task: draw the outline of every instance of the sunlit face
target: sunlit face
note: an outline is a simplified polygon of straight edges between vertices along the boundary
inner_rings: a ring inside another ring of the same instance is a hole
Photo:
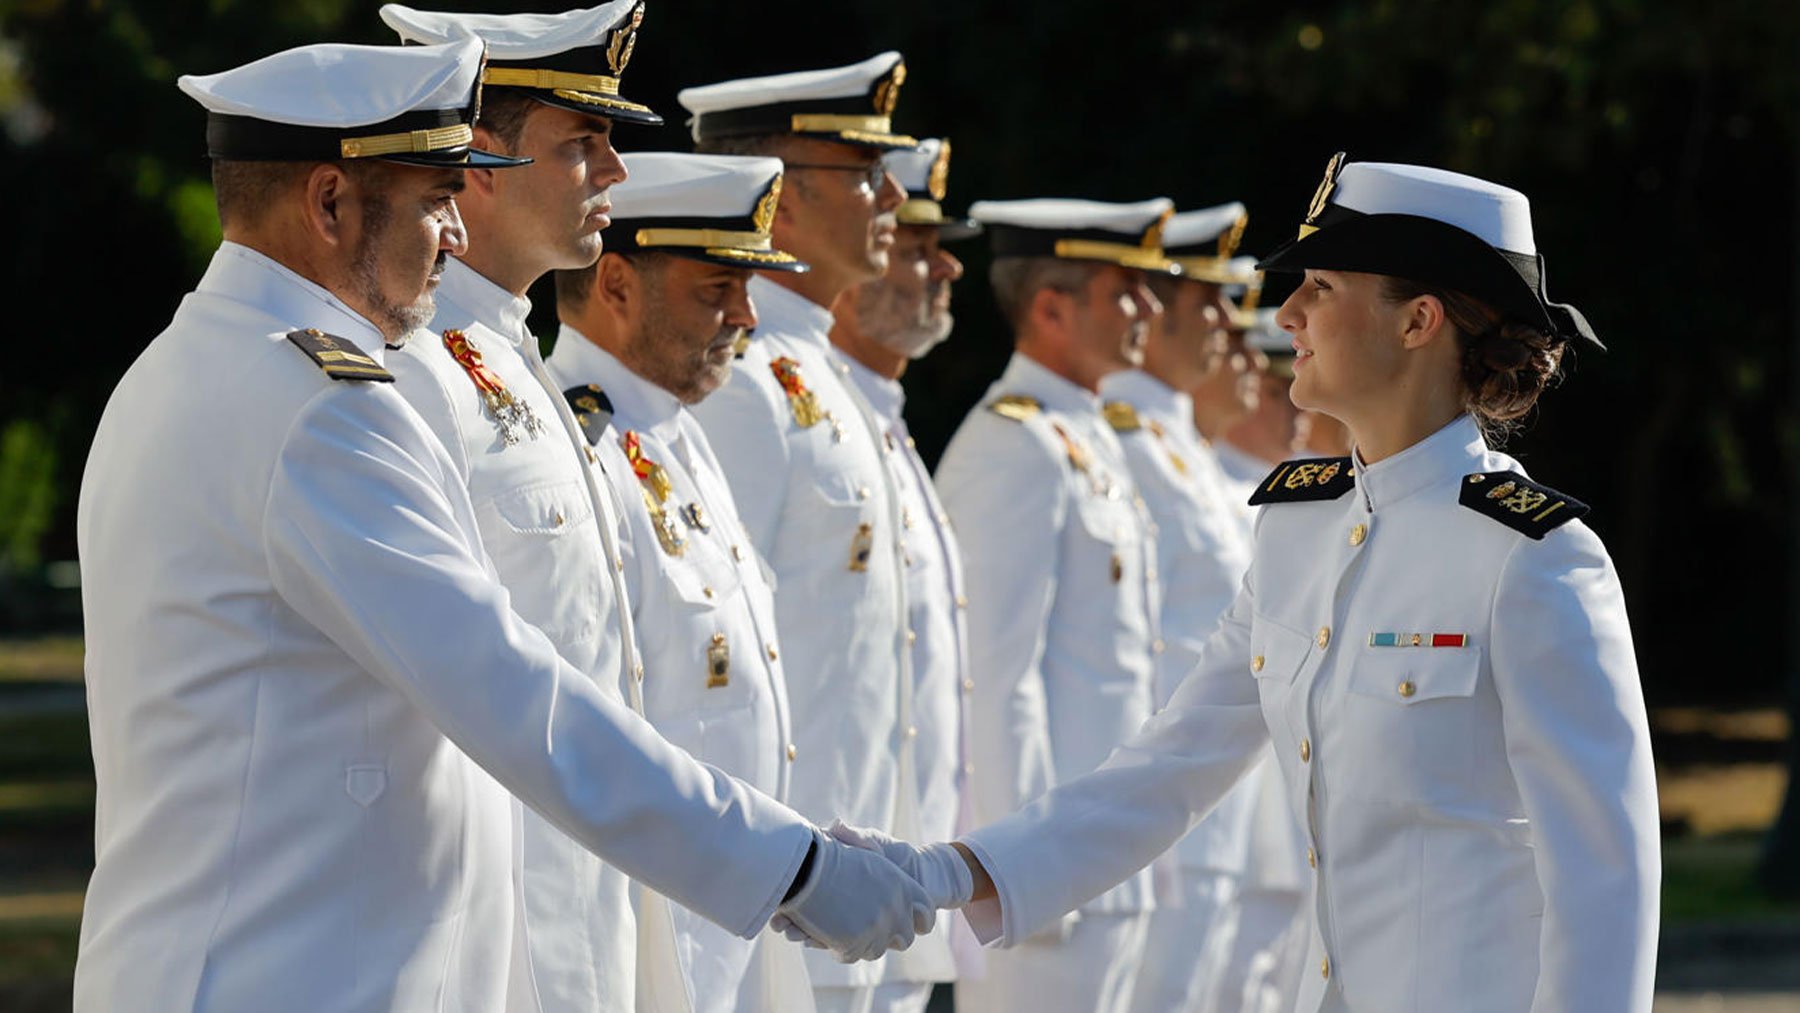
[[[611,141],[612,123],[608,119],[539,103],[530,108],[513,155],[534,159],[530,165],[494,173],[495,194],[503,211],[504,236],[495,239],[529,251],[542,270],[577,269],[594,264],[602,248],[601,230],[610,223],[609,187],[626,179],[627,172]]]
[[[937,227],[905,225],[899,227],[885,274],[880,279],[863,284],[856,292],[857,318],[864,333],[886,349],[907,359],[919,359],[948,336],[954,323],[950,310],[952,283],[962,276],[963,264],[940,245]]]
[[[1267,358],[1247,346],[1243,330],[1224,329],[1218,343],[1222,350],[1216,368],[1205,373],[1199,383],[1188,389],[1196,405],[1204,408],[1225,424],[1257,409],[1261,388],[1259,376]]]
[[[1220,285],[1184,278],[1174,283],[1172,294],[1164,304],[1162,313],[1151,326],[1149,344],[1146,350],[1146,367],[1176,390],[1188,390],[1200,385],[1227,364],[1228,325],[1231,307]]]
[[[1142,272],[1118,265],[1106,264],[1098,267],[1090,276],[1083,290],[1083,296],[1074,309],[1074,343],[1077,353],[1088,365],[1087,371],[1095,378],[1141,364],[1149,327],[1154,317],[1162,312],[1161,304],[1150,290]]]
[[[619,356],[626,366],[688,404],[698,403],[725,383],[731,372],[736,341],[758,321],[746,287],[752,274],[747,268],[729,267],[672,255],[660,257],[655,268],[639,274],[644,286],[644,311],[633,334],[629,335]]]
[[[353,176],[345,207],[351,224],[345,240],[351,257],[346,301],[375,324],[390,341],[427,324],[436,311],[433,294],[448,256],[465,253],[468,242],[454,197],[465,186],[462,170],[395,165]]]
[[[775,245],[831,277],[844,279],[846,286],[876,279],[885,272],[896,237],[895,211],[904,200],[905,192],[891,174],[881,172],[878,183],[871,183],[872,166],[880,166],[879,149],[807,138],[792,138],[782,152],[788,167],[774,234]]]
[[[1402,371],[1404,348],[1400,336],[1404,328],[1401,309],[1383,298],[1381,276],[1366,273],[1308,270],[1301,284],[1277,312],[1276,323],[1291,334],[1297,354],[1291,396],[1294,405],[1342,419],[1360,414],[1357,408],[1391,399]]]

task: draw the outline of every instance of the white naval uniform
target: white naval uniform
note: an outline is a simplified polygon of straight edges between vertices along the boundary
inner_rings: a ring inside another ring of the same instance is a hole
[[[909,615],[908,638],[912,643],[913,721],[906,734],[914,741],[914,760],[918,781],[917,840],[946,841],[972,826],[966,806],[965,770],[970,764],[963,705],[975,688],[968,660],[967,593],[958,543],[928,470],[917,451],[904,417],[905,392],[902,386],[834,348],[875,417],[883,435],[885,453],[899,493]],[[889,1010],[921,1010],[929,999],[930,983],[951,981],[980,971],[981,953],[962,918],[943,918],[933,933],[919,938],[909,950],[888,956],[887,978],[877,998]]]
[[[1103,401],[1130,406],[1129,423],[1121,416],[1114,424],[1133,477],[1155,523],[1162,597],[1161,628],[1168,649],[1157,659],[1156,704],[1164,706],[1181,680],[1197,664],[1200,649],[1231,604],[1250,562],[1249,536],[1229,502],[1230,494],[1213,455],[1194,428],[1192,398],[1140,369],[1110,373],[1100,384]],[[1133,991],[1133,1009],[1139,1013],[1217,1013],[1232,1008],[1217,1002],[1214,992],[1228,974],[1236,936],[1239,892],[1249,858],[1252,823],[1262,790],[1260,778],[1246,778],[1157,865],[1174,867],[1159,880],[1158,906],[1151,920],[1143,964]]]
[[[721,470],[700,427],[673,394],[630,371],[618,359],[565,324],[545,368],[561,389],[598,387],[613,407],[610,428],[585,434],[604,463],[605,476],[623,506],[630,536],[622,544],[625,578],[647,675],[642,685],[645,715],[669,741],[779,800],[785,800],[789,781],[789,714],[771,586],[740,521]],[[769,932],[758,942],[745,940],[679,906],[673,912],[677,951],[683,976],[691,984],[695,1013],[792,1013],[795,1003],[811,1002],[804,967],[795,945]],[[663,509],[681,538],[679,556],[664,550],[622,440],[626,431],[636,433],[644,459],[663,468],[672,488]],[[763,973],[752,975],[754,955],[760,949]],[[712,674],[715,657],[726,667],[722,678]],[[753,988],[739,999],[748,980]]]
[[[974,770],[969,780],[977,822],[993,821],[1056,785],[1092,770],[1152,712],[1158,601],[1154,537],[1114,432],[1101,415],[1099,398],[1017,352],[1001,376],[959,428],[940,464],[936,483],[962,544],[969,591],[972,670],[978,672],[969,715]],[[1124,1008],[1139,962],[1144,923],[1154,906],[1149,872],[1141,872],[1082,906],[1079,924],[1064,924],[1049,938],[1013,952],[989,954],[985,980],[957,983],[958,1007],[966,1011],[1026,1009],[1088,1013]],[[1033,398],[1038,407],[1014,419],[994,409],[1006,397]]]
[[[390,384],[331,380],[284,336],[307,326],[348,339],[380,363],[380,333],[329,293],[247,247],[223,243],[201,282],[114,390],[89,455],[79,511],[90,719],[97,780],[96,867],[87,896],[74,992],[77,1011],[486,1011],[539,1008],[521,953],[515,794],[610,862],[746,936],[761,931],[808,849],[812,831],[797,815],[680,752],[516,614],[481,541],[479,517],[455,458]],[[571,904],[597,900],[589,883],[564,887]]]
[[[1226,791],[1271,735],[1288,790],[1317,859],[1312,901],[1317,915],[1298,1010],[1647,1013],[1652,1003],[1658,907],[1658,811],[1647,723],[1621,590],[1604,546],[1581,521],[1569,522],[1537,540],[1457,502],[1467,474],[1520,468],[1515,460],[1487,449],[1474,422],[1463,416],[1420,443],[1354,473],[1354,488],[1339,498],[1264,507],[1247,585],[1172,702],[1097,772],[966,838],[996,882],[1000,896],[967,909],[982,936],[1015,943],[1149,861]],[[1466,634],[1466,648],[1373,647],[1370,636],[1381,633]]]
[[[545,371],[536,340],[525,327],[530,301],[514,296],[453,257],[449,259],[436,293],[437,311],[426,333],[415,334],[389,361],[397,387],[448,449],[475,506],[483,542],[520,616],[546,633],[564,658],[642,712],[629,678],[639,663],[621,563],[622,511],[591,463],[560,394]],[[637,922],[630,881],[535,813],[525,812],[522,827],[526,924],[534,983],[550,1009],[608,1007],[682,1010],[686,1005],[666,907]],[[459,329],[512,395],[526,403],[543,427],[509,445],[466,369],[453,358],[441,338],[447,329]],[[661,986],[637,998],[639,974]],[[591,897],[584,906],[568,903],[571,891]]]
[[[836,818],[917,840],[912,747],[903,730],[912,724],[910,662],[904,637],[907,621],[898,504],[876,424],[829,346],[830,311],[758,276],[749,285],[760,322],[725,386],[692,408],[725,471],[743,523],[775,574],[777,620],[782,636],[798,758],[791,776],[790,803],[821,824]],[[808,951],[807,965],[815,990],[871,988],[881,979],[884,961],[842,964],[823,951]],[[825,417],[805,427],[771,367],[778,360],[790,360]]]

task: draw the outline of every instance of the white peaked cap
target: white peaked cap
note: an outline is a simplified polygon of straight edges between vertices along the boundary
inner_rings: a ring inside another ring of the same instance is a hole
[[[1437,168],[1395,163],[1350,162],[1343,166],[1330,202],[1364,214],[1405,214],[1433,219],[1466,230],[1496,248],[1529,255],[1536,253],[1528,198],[1517,190],[1471,176]]]
[[[1244,204],[1236,201],[1198,210],[1174,214],[1165,225],[1163,235],[1164,248],[1171,251],[1183,250],[1188,247],[1212,243],[1242,220],[1247,219],[1248,213]]]
[[[1137,237],[1173,210],[1173,202],[1165,197],[1129,203],[1120,203],[1058,198],[1033,199],[975,202],[969,209],[971,217],[986,224],[1055,231],[1102,230]]]
[[[592,46],[602,41],[608,31],[624,22],[641,0],[615,0],[602,6],[555,13],[481,14],[423,11],[390,2],[379,9],[380,18],[406,42],[435,44],[475,35],[487,42],[489,58],[495,61],[520,61],[552,56],[580,47]]]
[[[780,196],[783,164],[779,158],[662,152],[623,155],[629,178],[610,189],[612,225],[606,233],[606,249],[615,253],[657,251],[730,266],[766,270],[805,271],[806,265],[772,246],[771,229]]]
[[[444,45],[411,47],[317,44],[289,49],[224,72],[204,76],[182,75],[177,83],[181,90],[212,112],[289,125],[326,128],[342,128],[374,125],[414,111],[460,109],[470,105],[482,63],[483,43],[472,37]]]
[[[969,219],[946,216],[941,203],[946,194],[951,150],[950,141],[940,138],[923,139],[915,148],[891,150],[883,155],[883,165],[907,193],[907,198],[895,212],[899,224],[937,228],[939,241],[963,239],[981,233],[981,225]]]
[[[735,80],[686,88],[678,93],[678,102],[691,113],[702,114],[727,110],[816,99],[859,98],[867,94],[875,82],[903,60],[899,51],[887,51],[857,63],[841,67]]]
[[[679,103],[692,114],[691,127],[696,142],[733,137],[789,133],[850,144],[890,149],[915,147],[917,139],[892,132],[891,118],[906,71],[900,52],[888,51],[849,66],[735,80],[684,89],[678,95]]]
[[[892,150],[883,154],[883,162],[888,172],[894,176],[909,195],[928,196],[938,201],[943,198],[941,178],[939,184],[939,192],[933,193],[932,174],[941,156],[945,161],[947,170],[949,144],[941,138],[925,138],[914,148]]]
[[[1043,198],[1005,201],[978,201],[970,207],[970,216],[987,227],[994,257],[1052,257],[1103,262],[1144,270],[1178,274],[1183,270],[1164,256],[1161,241],[1162,224],[1172,213],[1174,203],[1165,197],[1124,204],[1075,199]]]

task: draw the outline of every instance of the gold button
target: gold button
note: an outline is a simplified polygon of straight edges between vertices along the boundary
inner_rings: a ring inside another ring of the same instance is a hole
[[[713,598],[715,594],[714,590],[709,586],[703,586],[703,595],[709,599]]]
[[[870,496],[870,491],[868,487],[864,486],[859,486],[856,491],[856,496],[858,500],[867,500]]]
[[[1324,957],[1321,962],[1320,970],[1322,978],[1328,979],[1330,974],[1330,962],[1328,957]]]
[[[735,560],[741,562],[745,557],[741,546],[737,544],[733,544],[730,549],[732,555]]]
[[[564,522],[564,516],[561,512],[557,512],[554,517],[553,522],[553,526],[561,526]]]
[[[1259,672],[1265,667],[1265,657],[1259,654],[1254,656],[1251,660],[1250,666],[1253,672]]]
[[[916,448],[916,443],[913,437],[907,436],[904,441],[905,446],[910,449]]]
[[[786,748],[786,756],[789,762],[794,762],[797,757],[797,748],[793,743],[789,743]]]
[[[1363,543],[1367,535],[1367,526],[1358,522],[1351,530],[1349,537],[1349,544],[1352,546],[1358,546]]]
[[[1331,632],[1329,626],[1321,626],[1316,636],[1316,642],[1319,648],[1326,648],[1330,642]]]
[[[1299,749],[1299,755],[1303,762],[1309,762],[1312,754],[1312,749],[1309,739],[1303,739],[1300,744]]]
[[[619,557],[614,559],[615,569],[622,572],[625,567],[622,557]]]
[[[918,729],[914,726],[908,726],[905,732],[906,739],[916,739],[918,735]]]
[[[1154,654],[1162,654],[1166,649],[1166,643],[1160,638],[1153,641],[1151,647]]]
[[[906,631],[906,642],[910,645],[915,644],[917,640],[917,635],[916,631],[910,629]]]
[[[767,653],[769,660],[774,661],[778,659],[778,653],[776,647],[771,644],[767,649]]]
[[[962,773],[966,776],[972,776],[974,768],[972,763],[965,763],[962,768]]]
[[[598,464],[598,459],[597,455],[591,447],[585,448],[587,459],[590,464]]]
[[[960,609],[966,609],[968,606],[968,600],[966,596],[962,595],[958,595],[955,600],[956,607]]]
[[[645,672],[643,665],[640,663],[634,665],[633,672],[634,681],[642,682],[644,678]]]
[[[975,685],[972,679],[964,679],[962,683],[962,690],[965,694],[969,694],[973,692]]]
[[[1146,579],[1150,580],[1154,580],[1158,579],[1158,572],[1155,567],[1147,567],[1146,575]]]
[[[1314,849],[1309,847],[1306,852],[1307,861],[1310,868],[1317,868],[1316,853]]]
[[[937,516],[937,520],[940,525],[949,525],[950,521],[950,518],[947,512],[940,512]]]
[[[1398,692],[1401,697],[1406,698],[1410,698],[1414,696],[1416,692],[1416,684],[1410,680],[1405,680],[1400,683],[1398,687]]]

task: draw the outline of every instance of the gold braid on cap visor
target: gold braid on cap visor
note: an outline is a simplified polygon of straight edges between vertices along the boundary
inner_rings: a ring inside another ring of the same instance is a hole
[[[483,71],[483,82],[488,85],[531,88],[552,91],[557,97],[586,104],[650,113],[649,107],[620,98],[618,78],[537,68],[490,67]]]
[[[342,158],[361,158],[403,153],[418,153],[466,147],[473,142],[472,127],[468,124],[456,124],[452,126],[340,139],[340,153]]]
[[[1054,255],[1059,258],[1098,260],[1145,270],[1163,271],[1168,269],[1172,262],[1165,257],[1159,247],[1147,247],[1122,243],[1075,239],[1066,239],[1055,242]]]

